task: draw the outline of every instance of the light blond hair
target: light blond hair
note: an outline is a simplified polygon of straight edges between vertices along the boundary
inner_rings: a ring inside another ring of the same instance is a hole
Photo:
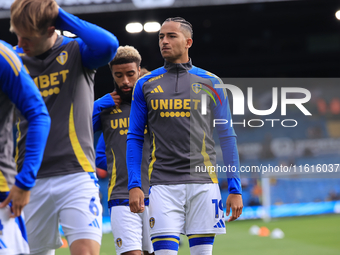
[[[109,64],[111,70],[112,66],[112,65],[116,65],[130,63],[136,63],[137,67],[139,67],[142,59],[140,54],[139,54],[138,50],[131,46],[125,45],[127,46],[122,46],[118,47],[117,52],[115,56]]]
[[[12,33],[16,29],[29,32],[33,36],[37,36],[46,33],[48,28],[54,24],[59,12],[57,3],[53,0],[15,0],[11,6],[11,11],[10,30]]]

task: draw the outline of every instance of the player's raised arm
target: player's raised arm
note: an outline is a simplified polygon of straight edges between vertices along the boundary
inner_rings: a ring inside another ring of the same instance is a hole
[[[102,233],[102,211],[96,179],[94,172],[95,167],[92,120],[94,91],[93,90],[95,69],[106,64],[113,58],[118,46],[118,42],[114,35],[99,27],[79,19],[59,8],[56,0],[15,0],[11,6],[11,30],[17,35],[18,41],[17,51],[22,53],[20,56],[31,77],[35,79],[51,117],[52,124],[41,166],[37,176],[39,180],[31,191],[31,200],[25,208],[26,217],[30,219],[26,222],[27,232],[31,253],[51,253],[54,248],[59,247],[58,223],[69,226],[65,234],[69,242],[71,254],[81,253],[99,255]],[[24,119],[18,126],[21,134],[18,144],[18,169],[22,168],[25,152],[24,144],[27,131],[27,123]],[[72,32],[79,37],[75,39],[60,36],[55,32],[55,28]],[[65,193],[73,199],[65,200]],[[53,187],[53,193],[48,189]],[[48,210],[52,205],[53,211]],[[37,225],[42,226],[36,230]],[[75,205],[73,198],[77,200]]]
[[[90,69],[95,69],[106,64],[112,60],[114,56],[119,45],[117,38],[111,33],[106,30],[95,25],[80,19],[77,17],[64,11],[63,9],[59,8],[59,13],[56,22],[55,27],[58,29],[69,31],[77,35],[79,38],[76,39],[79,44],[82,57],[82,62],[84,66]]]
[[[129,198],[130,210],[136,213],[142,212],[144,209],[144,194],[141,189],[141,168],[142,156],[144,137],[144,133],[145,127],[147,120],[147,107],[142,90],[142,86],[145,79],[141,78],[135,85],[134,90],[132,97],[132,101],[130,115],[130,123],[127,138],[127,151],[126,156],[128,172],[128,188],[130,196]]]
[[[6,200],[2,203],[1,208],[12,200],[13,213],[15,217],[20,215],[23,208],[29,201],[29,190],[34,186],[36,177],[41,163],[50,127],[50,118],[46,107],[38,90],[33,81],[27,73],[20,60],[13,51],[0,42],[0,63],[1,67],[0,74],[0,83],[1,89],[16,106],[21,112],[28,122],[28,129],[26,143],[26,151],[23,166],[21,171],[15,178],[15,184]]]
[[[113,107],[117,105],[119,105],[119,101],[121,101],[120,97],[117,94],[117,92],[111,92],[113,93],[109,93],[98,99],[94,102],[94,106],[92,118],[93,126],[94,133],[95,132],[101,129],[101,127],[100,114],[102,110],[108,108]],[[119,98],[116,101],[115,97]]]

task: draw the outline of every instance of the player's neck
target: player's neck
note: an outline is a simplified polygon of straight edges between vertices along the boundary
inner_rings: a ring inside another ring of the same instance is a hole
[[[187,55],[183,56],[179,57],[181,58],[173,59],[166,59],[169,63],[176,64],[184,64],[189,62],[190,60],[189,56]]]
[[[41,54],[34,56],[37,58],[42,60],[46,58],[51,53],[53,45],[54,45],[58,36],[55,32],[46,42],[45,47],[43,49]]]
[[[56,41],[58,37],[58,35],[55,31],[52,36],[48,39],[48,43],[46,44],[48,45],[46,51],[47,51],[52,48]]]
[[[48,51],[52,48],[56,41],[58,36],[56,32],[54,32],[52,36],[47,39],[43,49],[42,52],[42,54]]]

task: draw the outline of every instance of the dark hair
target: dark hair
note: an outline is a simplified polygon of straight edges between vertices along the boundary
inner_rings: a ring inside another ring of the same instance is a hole
[[[178,22],[181,24],[181,27],[189,32],[191,36],[192,39],[193,37],[193,29],[191,23],[190,23],[183,18],[181,17],[171,17],[173,18],[168,18],[162,23],[167,22],[171,22],[169,21]]]

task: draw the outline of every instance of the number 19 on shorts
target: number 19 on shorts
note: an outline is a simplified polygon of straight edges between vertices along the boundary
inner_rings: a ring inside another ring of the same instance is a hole
[[[222,211],[222,215],[223,215],[223,209],[222,200],[217,201],[219,200],[217,199],[212,199],[212,203],[215,209],[215,218],[219,218],[219,210],[221,210]]]

